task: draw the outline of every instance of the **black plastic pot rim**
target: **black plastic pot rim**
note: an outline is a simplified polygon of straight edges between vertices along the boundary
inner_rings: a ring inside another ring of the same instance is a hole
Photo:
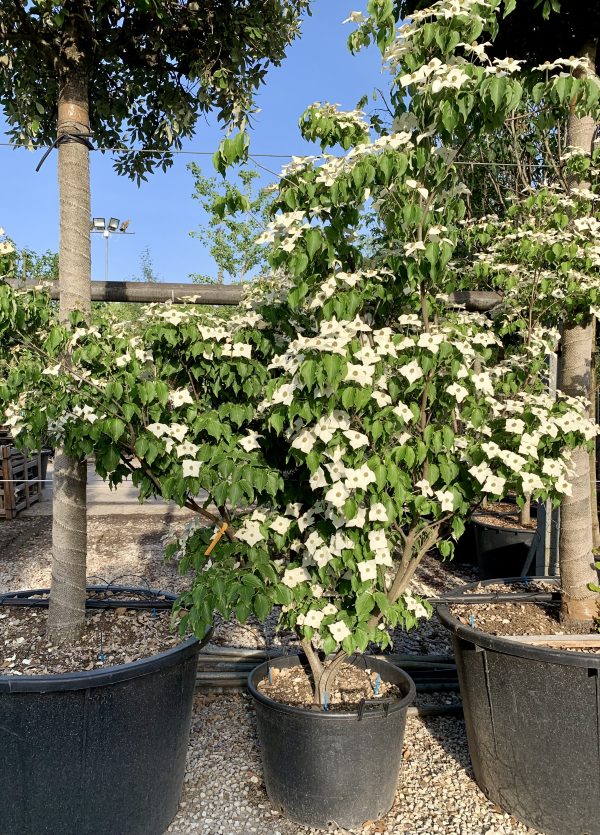
[[[99,592],[120,594],[125,593],[136,594],[149,600],[153,598],[163,598],[172,602],[177,599],[177,595],[173,593],[147,587],[137,587],[107,584],[100,585],[88,585],[86,588],[87,592]],[[10,592],[0,593],[0,606],[5,605],[10,605],[10,601],[43,596],[47,599],[50,592],[48,588],[22,590],[14,592]],[[114,602],[115,607],[123,606],[127,601],[116,599],[106,601],[108,602]]]
[[[460,638],[486,650],[548,663],[566,666],[582,667],[600,671],[600,655],[582,652],[565,650],[522,643],[499,636],[495,636],[462,623],[450,613],[449,605],[469,605],[476,602],[476,595],[468,595],[460,602],[456,599],[459,593],[486,585],[508,584],[522,582],[524,578],[500,578],[473,583],[451,591],[452,602],[438,604],[435,609],[443,624],[452,632]],[[539,577],[535,581],[548,582],[558,585],[558,579],[549,577]]]
[[[49,675],[26,676],[0,675],[0,693],[41,693],[82,690],[109,685],[115,685],[131,679],[149,675],[180,663],[191,657],[210,640],[212,633],[211,627],[201,640],[192,636],[176,646],[155,655],[135,661],[95,670]],[[14,593],[14,596],[24,597],[50,593],[48,588]],[[142,593],[150,598],[154,592],[149,590],[123,587],[124,591]],[[105,586],[88,588],[88,590],[106,590]],[[166,592],[155,592],[163,597],[167,596]],[[113,590],[119,590],[119,587],[108,587]],[[169,595],[175,600],[176,595]]]
[[[276,662],[280,662],[286,659],[295,659],[299,662],[305,658],[302,654],[281,656],[272,661],[263,663],[254,668],[249,674],[247,680],[247,687],[253,698],[262,703],[271,709],[283,713],[310,718],[317,718],[321,721],[357,721],[359,717],[358,711],[337,712],[293,706],[273,700],[258,690],[253,681],[256,677],[257,682],[264,678],[270,666],[276,666]],[[388,705],[387,713],[390,713],[406,709],[414,700],[416,696],[416,687],[411,677],[402,670],[389,662],[377,660],[378,664],[383,664],[393,669],[395,673],[400,673],[409,687],[408,692],[404,697]],[[385,715],[382,709],[376,710],[367,710],[362,713],[361,721],[377,719]]]

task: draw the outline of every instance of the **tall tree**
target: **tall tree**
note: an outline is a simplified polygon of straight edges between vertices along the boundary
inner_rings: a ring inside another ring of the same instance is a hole
[[[194,178],[194,190],[193,197],[199,201],[208,218],[198,229],[190,232],[191,236],[200,240],[208,249],[217,269],[217,282],[242,282],[253,276],[253,271],[268,267],[267,257],[264,247],[255,241],[268,224],[269,212],[274,200],[265,189],[256,188],[255,181],[261,176],[253,169],[243,169],[238,173],[239,184],[226,180],[221,183],[214,177],[206,178],[197,163],[191,163],[188,167]],[[212,282],[216,277],[193,273],[192,280],[202,282]]]
[[[199,116],[214,109],[223,123],[243,129],[252,110],[253,95],[264,80],[269,65],[280,63],[291,40],[298,34],[300,16],[311,0],[202,0],[65,0],[14,0],[0,5],[0,101],[14,142],[57,146],[60,211],[59,277],[61,294],[60,317],[64,321],[77,309],[86,317],[90,314],[90,204],[89,149],[127,147],[117,154],[114,164],[116,172],[142,181],[157,167],[167,169],[184,138],[193,136]],[[58,453],[55,462],[52,582],[48,632],[54,641],[72,641],[83,632],[86,577],[86,545],[85,462]]]
[[[526,68],[548,61],[574,56],[587,58],[587,69],[578,71],[583,75],[597,76],[600,66],[600,51],[597,46],[600,35],[600,4],[595,0],[504,0],[503,16],[498,17],[498,30],[492,44],[487,49],[488,55],[500,58],[508,57],[523,61]],[[574,453],[575,473],[573,477],[572,497],[566,496],[561,506],[560,551],[560,567],[562,586],[562,618],[574,627],[592,621],[597,615],[598,595],[589,588],[597,582],[597,573],[594,566],[592,509],[590,485],[590,456],[583,448]],[[563,330],[559,367],[559,386],[567,394],[589,396],[592,378],[591,371],[594,346],[594,332],[591,320],[581,323],[567,323]],[[591,153],[596,131],[596,121],[590,116],[577,111],[577,90],[565,98],[563,116],[567,126],[567,145]],[[401,19],[432,4],[424,0],[395,0],[396,18]]]

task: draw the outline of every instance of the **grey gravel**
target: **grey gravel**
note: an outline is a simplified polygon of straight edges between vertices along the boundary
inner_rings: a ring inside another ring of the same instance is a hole
[[[318,835],[319,831],[298,826],[271,810],[263,782],[251,700],[243,694],[196,694],[185,781],[179,812],[167,832],[179,835]],[[363,828],[360,835],[374,835],[377,831],[395,835],[535,835],[535,831],[524,826],[490,803],[475,785],[470,768],[463,721],[455,718],[408,718],[403,765],[394,806],[377,828]],[[186,518],[167,515],[145,515],[142,508],[136,515],[89,517],[89,581],[106,581],[178,591],[186,585],[173,565],[164,565],[162,536],[187,522]],[[41,516],[0,522],[0,591],[48,586],[50,577],[51,518]],[[220,620],[215,627],[215,642],[236,646],[262,647],[287,640],[286,636],[275,636],[276,616],[264,626],[252,622],[244,627]],[[413,591],[434,595],[475,578],[469,568],[445,565],[433,559],[425,561],[416,579]],[[410,633],[394,635],[394,651],[443,654],[450,651],[450,642],[435,618]],[[422,701],[454,704],[454,694],[425,694]],[[330,835],[348,835],[348,830],[336,829]]]
[[[179,813],[167,831],[176,835],[228,835],[232,833],[264,835],[316,835],[323,831],[298,826],[271,810],[264,786],[255,734],[254,715],[249,697],[235,694],[196,697],[185,784]],[[380,831],[394,835],[515,835],[535,833],[490,803],[479,790],[472,778],[466,744],[463,721],[451,718],[421,718],[413,717],[407,721],[403,764],[394,806],[380,824]],[[368,827],[360,830],[361,835],[370,835],[378,830]],[[331,829],[332,835],[347,835],[348,830]]]

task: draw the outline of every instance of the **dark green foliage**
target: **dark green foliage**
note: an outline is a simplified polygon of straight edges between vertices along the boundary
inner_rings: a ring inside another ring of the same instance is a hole
[[[224,123],[244,124],[255,93],[264,80],[269,64],[280,64],[289,43],[297,34],[299,14],[308,7],[309,0],[200,0],[69,0],[65,2],[17,0],[0,4],[0,100],[13,140],[52,144],[56,135],[57,105],[61,79],[76,72],[89,79],[90,123],[94,144],[100,147],[137,146],[157,149],[157,153],[119,153],[114,162],[116,171],[140,180],[157,166],[165,169],[173,162],[169,150],[180,148],[183,139],[193,135],[198,116],[214,109]]]

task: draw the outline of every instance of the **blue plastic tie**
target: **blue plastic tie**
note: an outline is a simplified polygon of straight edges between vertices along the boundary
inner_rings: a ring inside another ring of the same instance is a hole
[[[157,612],[155,607],[153,607],[152,610],[152,615],[153,619],[156,619],[157,615]]]
[[[327,693],[325,689],[324,693],[323,702],[323,709],[324,711],[328,711],[328,702]]]
[[[526,576],[522,578],[525,585],[527,587],[529,583],[529,578]]]
[[[472,614],[470,614],[469,619],[469,624],[471,628],[474,628],[474,615]]]
[[[102,651],[99,656],[99,659],[102,664],[104,664],[105,659],[105,655]]]
[[[268,679],[270,684],[272,684],[273,683],[272,670],[270,666],[269,665],[268,672]]]
[[[381,679],[380,674],[378,674],[374,685],[374,694],[375,696],[379,695],[379,691],[380,683]]]

